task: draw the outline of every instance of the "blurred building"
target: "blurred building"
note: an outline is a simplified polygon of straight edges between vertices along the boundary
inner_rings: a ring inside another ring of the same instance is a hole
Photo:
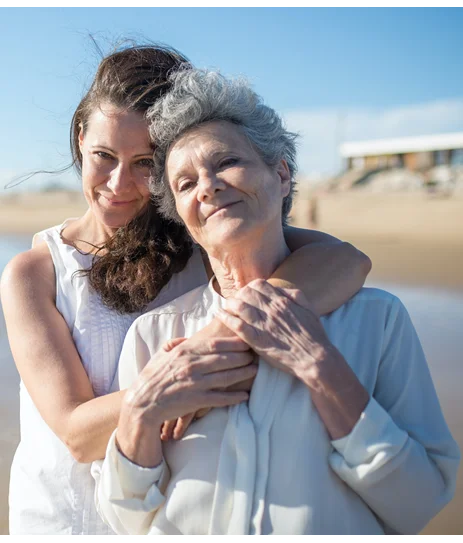
[[[367,171],[391,168],[403,168],[415,172],[429,170],[437,166],[463,166],[463,132],[425,136],[355,142],[346,142],[340,146],[340,154],[346,162],[346,171],[353,170]]]

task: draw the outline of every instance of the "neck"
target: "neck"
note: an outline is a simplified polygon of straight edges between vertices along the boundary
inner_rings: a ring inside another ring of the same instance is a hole
[[[105,244],[116,232],[118,228],[111,228],[97,221],[95,217],[89,209],[81,218],[70,223],[62,232],[62,237],[65,242],[75,246],[84,252],[91,253],[95,253],[99,247]]]
[[[264,236],[249,243],[238,243],[232,248],[217,248],[207,253],[216,279],[215,289],[225,298],[231,296],[254,279],[268,279],[290,253],[281,231],[277,241],[273,236]]]

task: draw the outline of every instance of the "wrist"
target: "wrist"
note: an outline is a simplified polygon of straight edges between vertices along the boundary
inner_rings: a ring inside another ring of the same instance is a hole
[[[303,358],[309,361],[299,368],[296,377],[304,383],[310,390],[317,391],[328,384],[325,383],[336,369],[339,363],[339,357],[343,357],[333,345],[318,345],[311,348],[310,357],[305,353]]]
[[[121,414],[116,434],[116,444],[121,454],[133,463],[143,467],[156,467],[162,460],[162,446],[160,436],[160,431],[162,422],[158,423],[152,421],[148,424],[138,417],[131,417],[122,411]]]
[[[317,361],[304,381],[311,391],[311,398],[332,440],[338,439],[347,435],[351,432],[368,403],[370,398],[369,394],[339,351],[334,346],[326,351]]]

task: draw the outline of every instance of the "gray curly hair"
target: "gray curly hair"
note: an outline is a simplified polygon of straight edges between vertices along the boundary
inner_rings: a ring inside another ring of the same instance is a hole
[[[172,86],[170,90],[147,111],[150,134],[155,145],[154,158],[154,169],[150,184],[150,189],[162,215],[169,219],[182,223],[176,209],[174,196],[165,176],[165,164],[168,152],[172,144],[187,131],[201,124],[213,121],[227,121],[239,126],[263,160],[268,166],[276,166],[282,158],[286,160],[290,173],[290,193],[283,199],[282,210],[283,225],[287,224],[295,192],[296,156],[296,141],[298,135],[286,130],[280,117],[274,110],[264,104],[261,97],[254,92],[244,78],[229,79],[215,71],[196,69],[189,69],[172,74],[170,78]]]

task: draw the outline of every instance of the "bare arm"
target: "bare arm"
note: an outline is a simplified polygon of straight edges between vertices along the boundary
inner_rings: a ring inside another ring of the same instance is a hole
[[[285,239],[292,253],[280,266],[269,281],[272,285],[287,288],[298,288],[304,292],[313,309],[319,316],[332,312],[351,298],[363,285],[372,265],[370,260],[367,256],[352,245],[327,234],[318,231],[289,227],[285,231]]]
[[[46,246],[42,245],[14,258],[5,269],[1,282],[1,294],[10,345],[20,375],[34,403],[45,421],[79,462],[88,462],[103,457],[110,436],[117,424],[124,391],[96,398],[65,321],[55,306],[55,274],[51,258]]]

